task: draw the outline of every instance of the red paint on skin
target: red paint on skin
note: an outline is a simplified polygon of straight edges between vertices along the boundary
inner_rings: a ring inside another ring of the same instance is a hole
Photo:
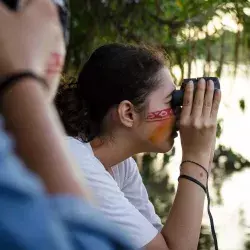
[[[55,52],[51,53],[51,56],[47,71],[45,72],[50,75],[52,74],[56,74],[60,73],[63,65],[63,59],[61,55],[58,53]]]
[[[152,122],[156,121],[160,121],[168,119],[174,116],[174,110],[172,108],[168,108],[166,109],[165,109],[153,112],[150,112],[147,117],[146,120]]]
[[[61,72],[61,70],[55,70],[57,69],[53,70],[55,69],[49,69],[45,72],[49,75],[56,74],[60,74]]]
[[[149,113],[146,120],[149,122],[156,122],[159,124],[155,130],[154,130],[149,138],[150,141],[154,143],[157,143],[161,141],[165,141],[172,133],[174,125],[175,125],[176,119],[174,112],[174,110],[170,108],[166,109],[165,109]]]

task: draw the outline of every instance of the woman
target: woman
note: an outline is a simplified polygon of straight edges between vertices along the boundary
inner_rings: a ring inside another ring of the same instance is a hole
[[[168,69],[164,65],[164,61],[160,55],[143,48],[116,44],[110,44],[98,48],[91,56],[84,66],[75,87],[69,88],[61,91],[56,100],[60,115],[68,135],[69,145],[78,162],[83,170],[101,211],[110,219],[127,231],[135,248],[156,249],[197,249],[201,223],[205,193],[200,186],[193,182],[184,178],[180,178],[176,197],[166,223],[163,227],[149,199],[136,164],[131,156],[141,152],[166,152],[171,149],[177,134],[175,130],[176,118],[171,106],[172,93],[175,87]],[[212,81],[207,83],[202,79],[194,96],[194,87],[192,83],[187,84],[180,120],[180,132],[183,152],[182,161],[194,161],[182,163],[181,174],[197,179],[201,184],[206,185],[210,158],[213,154],[213,143],[215,135],[217,114],[220,101],[220,91],[214,93],[214,86]],[[205,170],[198,166],[203,165]]]

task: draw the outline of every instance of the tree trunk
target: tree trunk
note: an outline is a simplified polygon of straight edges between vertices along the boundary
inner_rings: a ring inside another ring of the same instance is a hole
[[[225,32],[223,32],[221,37],[221,41],[220,52],[219,65],[216,72],[217,77],[221,77],[222,71],[223,71],[223,67],[225,56]]]
[[[161,7],[160,9],[160,4],[159,0],[155,0],[155,4],[156,10],[158,16],[162,14]]]
[[[237,74],[237,70],[239,61],[239,51],[241,40],[241,32],[239,29],[236,34],[235,41],[234,56],[234,76],[235,78]]]
[[[196,58],[196,50],[197,46],[196,48],[197,43],[194,39],[194,41],[191,41],[191,37],[190,36],[189,42],[189,46],[188,61],[188,78],[191,78],[192,70],[192,64],[194,60],[195,62]],[[195,34],[195,36],[198,36],[198,31],[196,31]]]
[[[242,17],[242,11],[239,6],[239,5],[236,0],[235,9],[236,7],[237,21],[237,25],[238,29],[235,37],[235,41],[234,56],[234,77],[236,77],[237,73],[238,66],[239,60],[239,51],[241,40],[241,32],[239,28],[240,23],[241,25]]]
[[[182,81],[184,77],[184,67],[182,55],[180,51],[181,50],[175,49],[176,61],[178,66],[179,66],[181,73],[181,77],[180,81],[182,82]]]
[[[189,28],[188,43],[188,56],[187,60],[188,64],[188,70],[187,77],[190,78],[191,76],[192,58],[193,60],[192,55],[192,50],[191,39],[190,32],[190,28]]]
[[[211,72],[211,62],[212,58],[211,45],[211,41],[208,33],[206,30],[206,50],[207,48],[206,60],[204,70],[204,76],[209,76]]]

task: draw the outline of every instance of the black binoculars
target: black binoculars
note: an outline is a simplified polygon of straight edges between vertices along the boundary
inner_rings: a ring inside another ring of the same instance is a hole
[[[55,4],[56,4],[58,8],[58,12],[60,17],[60,21],[63,29],[64,38],[65,40],[65,44],[68,45],[69,41],[69,23],[70,13],[69,9],[68,0],[50,0]],[[19,7],[19,0],[0,0],[1,1],[8,7],[13,10],[16,11],[18,11]]]
[[[172,99],[171,102],[172,108],[177,108],[175,107],[182,106],[183,104],[183,100],[185,87],[188,82],[193,81],[194,87],[194,91],[197,87],[197,83],[198,85],[199,80],[203,78],[206,82],[210,80],[212,80],[214,83],[214,89],[220,89],[220,83],[218,78],[216,77],[202,77],[198,78],[192,78],[184,79],[181,86],[180,90],[175,90],[172,95]]]

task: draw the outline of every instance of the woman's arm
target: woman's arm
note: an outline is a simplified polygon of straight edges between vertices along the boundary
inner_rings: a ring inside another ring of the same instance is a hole
[[[35,172],[41,177],[50,193],[69,193],[81,196],[86,195],[80,183],[81,174],[79,174],[77,166],[70,155],[64,139],[64,133],[54,108],[46,102],[44,92],[39,83],[32,79],[23,79],[8,91],[4,95],[2,101],[2,112],[6,121],[7,128],[14,137],[16,144],[17,152],[23,160],[28,168]]]
[[[184,179],[180,179],[175,199],[169,215],[165,225],[162,231],[162,234],[166,241],[170,249],[181,249],[192,250],[197,249],[199,238],[201,226],[204,204],[205,193],[203,189],[196,184],[188,180]],[[204,172],[204,177],[200,177],[198,172],[195,166],[189,163],[187,163],[182,167],[181,174],[185,174],[190,176],[200,181],[204,185],[206,186],[206,177]]]
[[[213,144],[216,126],[216,120],[221,96],[219,91],[214,94],[214,88],[211,82],[205,88],[205,81],[201,79],[193,102],[193,84],[187,85],[184,98],[184,104],[181,116],[180,124],[181,124],[180,130],[183,153],[183,161],[188,160],[199,163],[209,171],[210,169],[210,159],[213,148]],[[205,193],[200,186],[195,183],[185,179],[180,179],[176,196],[172,208],[165,225],[162,230],[161,234],[158,234],[146,247],[146,249],[194,250],[197,249],[200,232],[204,203]],[[181,168],[181,173],[194,178],[206,186],[207,180],[207,174],[203,169],[192,163],[186,162]]]

